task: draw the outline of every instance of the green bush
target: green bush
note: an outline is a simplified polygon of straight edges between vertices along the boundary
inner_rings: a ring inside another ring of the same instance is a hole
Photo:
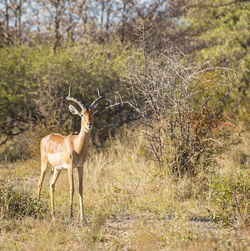
[[[88,106],[97,98],[97,84],[99,85],[103,94],[109,100],[113,99],[114,91],[120,91],[122,96],[126,98],[127,92],[120,80],[125,77],[127,64],[129,59],[136,61],[140,58],[136,50],[131,47],[127,47],[120,43],[117,39],[113,39],[109,44],[105,45],[94,43],[88,46],[77,43],[73,46],[68,46],[59,50],[54,54],[52,46],[35,46],[31,47],[25,45],[0,48],[0,115],[2,119],[0,121],[0,144],[14,140],[18,136],[24,135],[25,132],[32,132],[31,136],[35,134],[39,142],[41,138],[51,132],[56,132],[64,134],[68,134],[73,131],[79,131],[80,127],[79,118],[76,116],[72,116],[68,109],[68,104],[66,98],[68,92],[69,84],[72,80],[72,95],[76,98],[80,100]],[[107,135],[110,128],[115,130],[120,123],[113,115],[117,113],[119,117],[121,112],[115,111],[110,115],[104,108],[105,102],[101,102],[99,108],[99,112],[95,120],[95,126],[92,133],[94,139],[99,137],[103,139]],[[3,154],[9,158],[7,159],[15,160],[23,156],[28,157],[38,150],[28,149],[24,152],[18,149],[13,151],[12,148]],[[13,155],[9,157],[8,152]],[[103,130],[99,134],[99,129]],[[43,129],[39,129],[40,125]]]
[[[13,186],[3,186],[1,187],[0,188],[0,218],[17,218],[19,219],[28,216],[36,218],[40,218],[44,216],[48,210],[47,205],[35,198],[31,197],[30,193],[18,191],[13,188]]]
[[[247,171],[243,173],[242,171],[234,175],[231,175],[222,179],[216,179],[214,176],[211,183],[210,182],[210,187],[212,192],[211,201],[211,207],[209,210],[214,219],[222,222],[225,226],[229,226],[235,224],[233,223],[242,222],[246,224],[249,220],[249,195],[250,197],[249,188],[249,182],[248,175]]]

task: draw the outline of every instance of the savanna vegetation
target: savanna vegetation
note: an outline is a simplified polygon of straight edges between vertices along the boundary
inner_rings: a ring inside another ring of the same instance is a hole
[[[0,235],[0,250],[247,250],[249,246],[249,151],[250,144],[249,122],[249,55],[250,33],[249,25],[250,3],[246,0],[189,0],[167,1],[67,0],[32,1],[27,0],[0,0]],[[49,202],[50,198],[49,186],[51,174],[47,172],[41,200],[37,200],[37,187],[40,171],[40,159],[39,144],[42,137],[52,132],[57,132],[66,135],[80,130],[80,120],[69,112],[67,98],[69,83],[72,83],[73,96],[89,105],[97,96],[97,85],[106,99],[99,103],[92,131],[88,158],[84,166],[83,198],[86,223],[79,221],[79,204],[76,192],[74,202],[74,218],[69,218],[69,192],[67,172],[63,172],[56,185],[55,193],[56,207],[56,218],[52,221]]]

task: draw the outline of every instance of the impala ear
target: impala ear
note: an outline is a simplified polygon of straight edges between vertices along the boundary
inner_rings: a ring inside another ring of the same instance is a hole
[[[69,109],[71,113],[75,115],[79,115],[80,117],[80,114],[76,108],[72,105],[69,105]]]

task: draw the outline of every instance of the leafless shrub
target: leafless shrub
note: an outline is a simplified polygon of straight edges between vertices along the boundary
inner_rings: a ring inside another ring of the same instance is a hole
[[[146,58],[143,67],[131,64],[128,74],[128,80],[129,86],[133,100],[127,103],[135,109],[143,129],[140,134],[145,138],[147,143],[144,147],[143,151],[146,156],[156,162],[161,169],[168,170],[175,174],[182,175],[186,173],[195,174],[200,170],[212,166],[215,162],[215,156],[226,148],[229,144],[234,142],[231,138],[231,132],[234,126],[227,119],[225,108],[230,100],[229,95],[234,77],[234,73],[228,68],[214,67],[212,61],[204,65],[198,66],[190,62],[187,57],[177,50],[173,50],[169,52],[156,57],[150,56]]]

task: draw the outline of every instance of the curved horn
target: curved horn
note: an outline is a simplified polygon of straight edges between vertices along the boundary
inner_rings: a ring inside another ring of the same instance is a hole
[[[86,108],[86,106],[76,99],[71,96],[72,82],[71,80],[69,88],[69,93],[67,97],[66,98],[67,100],[72,101],[79,105],[82,110]]]
[[[100,90],[99,85],[97,86],[98,98],[97,99],[93,101],[89,107],[91,109],[93,109],[96,104],[101,100],[105,98],[106,97],[102,96]]]

